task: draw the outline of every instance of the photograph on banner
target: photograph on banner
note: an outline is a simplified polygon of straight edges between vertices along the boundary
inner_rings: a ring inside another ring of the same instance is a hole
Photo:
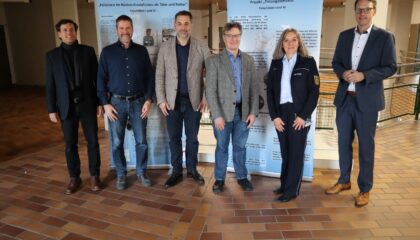
[[[249,134],[247,146],[247,167],[250,173],[255,173],[270,176],[279,176],[281,169],[281,154],[277,134],[268,113],[268,108],[266,102],[266,84],[264,80],[269,69],[275,47],[284,29],[291,27],[297,29],[300,33],[304,42],[308,49],[309,55],[313,56],[318,65],[319,59],[323,4],[323,0],[297,0],[285,1],[251,0],[247,1],[239,0],[227,0],[227,13],[228,21],[233,21],[241,23],[242,27],[242,33],[240,49],[254,57],[257,75],[260,82],[260,113],[254,125]],[[303,179],[309,181],[313,179],[313,144],[315,131],[316,109],[312,115],[312,124],[307,139],[307,143],[305,151],[305,161]],[[232,155],[229,158],[229,169],[233,171]]]
[[[160,44],[170,38],[175,36],[174,23],[174,17],[177,12],[189,8],[189,0],[119,0],[96,0],[95,5],[99,52],[105,47],[116,42],[118,40],[115,21],[118,16],[123,15],[129,16],[133,21],[133,34],[132,38],[133,42],[143,45],[147,48],[152,64],[155,68]],[[148,167],[170,167],[170,153],[168,144],[169,140],[166,129],[166,121],[159,108],[153,103],[148,119],[147,126],[148,160]],[[127,126],[124,144],[124,151],[128,168],[135,168],[135,143],[133,131]],[[113,163],[112,154],[110,154],[111,159],[110,163],[113,168]],[[111,147],[112,150],[112,141],[110,141]]]

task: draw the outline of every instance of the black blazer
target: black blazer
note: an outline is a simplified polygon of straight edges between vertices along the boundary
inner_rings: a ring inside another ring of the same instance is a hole
[[[311,57],[301,57],[298,53],[296,63],[293,69],[291,79],[291,87],[294,109],[297,115],[298,116],[305,120],[311,117],[311,115],[317,105],[319,94],[319,75],[315,60]],[[280,113],[277,106],[280,104],[281,82],[283,64],[281,59],[276,59],[271,62],[267,83],[267,102],[271,120],[280,117]]]
[[[71,89],[68,78],[70,74],[65,66],[62,47],[57,47],[50,51],[46,55],[47,64],[46,85],[46,90],[48,110],[49,113],[58,112],[61,119],[66,119],[69,113],[71,97]],[[96,55],[93,48],[85,45],[79,44],[77,48],[80,64],[81,72],[80,87],[83,100],[79,105],[80,109],[79,114],[96,114],[96,108],[98,104],[98,101],[96,93],[96,81],[98,64]]]
[[[373,25],[371,31],[360,60],[357,70],[364,73],[365,80],[356,84],[356,101],[361,112],[377,111],[383,110],[385,106],[383,80],[393,75],[396,71],[396,61],[395,42],[393,34]],[[341,78],[346,70],[352,69],[352,50],[355,33],[355,27],[340,33],[337,43],[332,63],[334,71],[340,80],[338,85],[334,102],[336,107],[340,107],[344,102],[346,96],[346,92],[349,84]]]

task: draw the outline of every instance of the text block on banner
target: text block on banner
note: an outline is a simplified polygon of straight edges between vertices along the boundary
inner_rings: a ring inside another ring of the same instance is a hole
[[[301,34],[310,54],[319,62],[320,43],[322,20],[323,0],[286,0],[282,1],[262,0],[227,0],[227,13],[228,21],[235,21],[241,23],[243,30],[241,41],[240,50],[246,52],[254,57],[257,75],[260,82],[260,113],[258,118],[250,132],[247,144],[247,167],[250,173],[258,173],[270,176],[279,176],[281,168],[281,152],[276,132],[272,122],[268,113],[268,108],[266,102],[266,85],[264,79],[268,71],[272,58],[273,52],[283,30],[290,27],[297,29]],[[303,180],[313,180],[313,145],[315,131],[316,109],[312,115],[312,125],[309,131],[305,153]],[[230,170],[234,169],[231,154],[228,165]]]

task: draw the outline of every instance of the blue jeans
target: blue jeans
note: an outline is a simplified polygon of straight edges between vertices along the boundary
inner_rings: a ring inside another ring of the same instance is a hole
[[[215,180],[225,180],[227,166],[228,160],[228,154],[230,139],[232,135],[233,155],[233,164],[237,179],[243,179],[247,178],[248,172],[245,164],[246,160],[246,145],[249,133],[249,129],[247,127],[247,123],[241,120],[241,116],[240,109],[236,107],[233,121],[225,123],[225,127],[223,131],[217,130],[213,124],[214,133],[217,143],[215,154]]]
[[[183,125],[185,124],[186,144],[186,161],[187,171],[191,172],[196,170],[198,150],[199,146],[198,138],[197,138],[200,126],[201,112],[194,110],[188,97],[182,97],[178,96],[176,99],[175,108],[169,111],[169,114],[166,119],[167,121],[167,129],[170,141],[169,143],[171,154],[171,162],[174,174],[182,174],[182,140],[181,142]]]
[[[112,142],[111,150],[114,162],[116,168],[117,176],[125,176],[127,172],[127,165],[124,153],[124,140],[126,125],[129,118],[130,120],[135,140],[136,162],[136,174],[140,175],[146,171],[147,167],[148,147],[146,137],[146,131],[147,119],[140,119],[141,112],[145,99],[141,98],[131,101],[129,101],[111,97],[111,103],[118,113],[118,120],[114,122],[110,121],[111,140]]]

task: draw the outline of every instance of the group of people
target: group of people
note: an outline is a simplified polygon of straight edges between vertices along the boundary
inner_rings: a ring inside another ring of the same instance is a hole
[[[259,81],[256,76],[253,57],[239,49],[242,33],[241,23],[230,22],[225,25],[222,31],[226,48],[218,54],[211,55],[206,44],[191,36],[193,17],[189,11],[180,11],[175,16],[174,27],[177,36],[161,44],[155,70],[152,65],[146,48],[132,41],[133,23],[130,17],[121,14],[116,20],[116,29],[118,41],[104,48],[98,62],[93,48],[77,42],[77,23],[68,19],[60,20],[56,25],[58,36],[62,42],[60,46],[47,53],[47,81],[46,85],[49,117],[52,122],[61,122],[65,143],[65,151],[70,180],[65,193],[72,194],[80,188],[80,159],[78,153],[78,129],[80,121],[87,143],[92,192],[101,190],[97,116],[105,113],[108,119],[111,139],[111,152],[117,176],[115,186],[120,191],[127,187],[127,167],[124,152],[124,138],[127,121],[131,123],[135,141],[136,159],[136,175],[143,186],[148,187],[153,184],[147,173],[147,157],[146,124],[155,94],[157,105],[166,119],[172,169],[171,174],[164,184],[165,188],[173,187],[183,179],[182,156],[182,130],[185,129],[186,143],[186,175],[202,186],[206,181],[197,169],[198,137],[202,112],[209,108],[216,141],[213,193],[219,193],[224,190],[230,140],[232,139],[232,156],[237,182],[245,192],[254,190],[246,167],[246,144],[250,130],[259,114]],[[340,178],[334,186],[326,190],[326,194],[334,194],[350,188],[350,177],[352,162],[352,143],[356,129],[359,140],[360,171],[358,180],[360,193],[356,199],[356,206],[366,206],[373,180],[374,136],[378,112],[384,107],[383,80],[395,72],[395,52],[393,35],[372,25],[372,19],[376,12],[376,0],[356,0],[355,5],[357,27],[340,33],[333,61],[333,68],[340,80],[335,101],[339,136]],[[270,116],[278,135],[282,159],[280,187],[273,190],[278,196],[277,201],[286,202],[298,197],[300,191],[307,134],[311,124],[311,115],[316,107],[319,95],[320,80],[315,59],[310,57],[298,31],[292,28],[283,30],[274,52],[267,79],[267,102]]]

